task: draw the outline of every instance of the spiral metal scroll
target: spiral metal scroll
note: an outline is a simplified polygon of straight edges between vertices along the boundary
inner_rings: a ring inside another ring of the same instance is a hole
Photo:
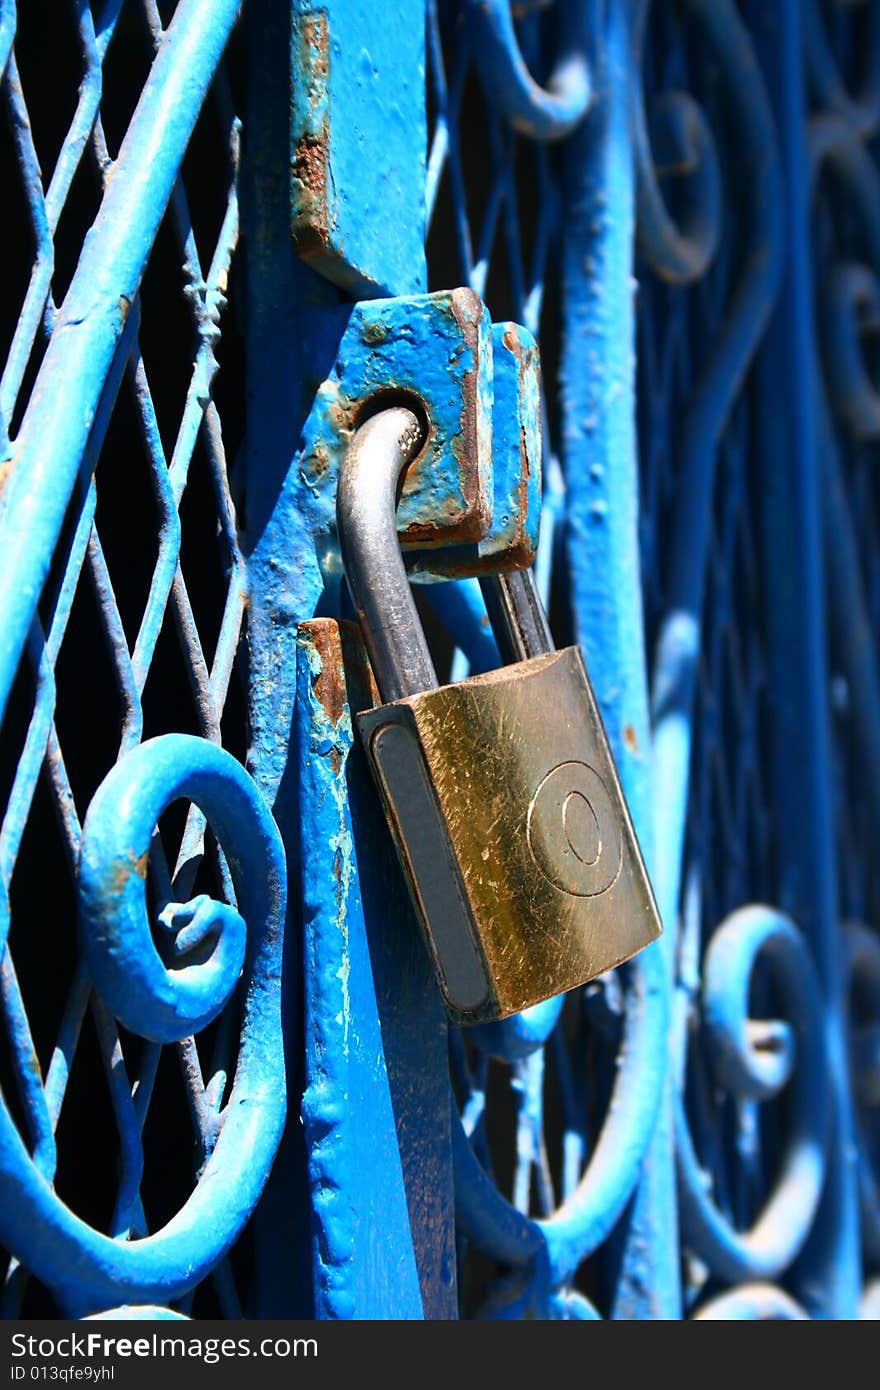
[[[588,43],[598,1],[559,0],[559,49],[554,68],[546,86],[541,86],[529,70],[519,47],[509,0],[469,0],[468,7],[472,25],[474,54],[492,101],[515,129],[535,139],[546,141],[563,139],[584,118],[591,104],[593,89],[588,50]]]
[[[689,283],[703,276],[711,263],[717,248],[721,224],[721,179],[718,155],[712,130],[701,107],[689,93],[679,90],[666,91],[652,105],[649,118],[642,99],[635,102],[633,123],[638,186],[637,246],[640,254],[661,277],[672,283]],[[642,57],[651,0],[643,0],[636,13],[634,39],[636,54]],[[680,193],[682,206],[678,221],[672,217],[663,196],[663,185],[673,181]]]
[[[776,1182],[748,1233],[740,1233],[712,1197],[709,1180],[699,1163],[680,1096],[676,1124],[682,1225],[686,1238],[715,1274],[729,1281],[776,1278],[790,1264],[807,1237],[822,1193],[828,1113],[828,1086],[822,1034],[822,998],[802,935],[791,920],[767,907],[752,905],[735,912],[714,931],[704,960],[703,1009],[718,1085],[741,1102],[767,1101],[791,1084],[790,1115]],[[750,1020],[748,1005],[753,971],[762,956],[772,968],[792,1022]]]
[[[151,740],[124,756],[96,792],[85,823],[80,859],[80,899],[83,946],[98,992],[106,1006],[135,1034],[165,1042],[202,1028],[224,1008],[241,981],[243,1020],[236,1072],[217,1137],[189,1200],[161,1230],[140,1240],[114,1240],[90,1227],[63,1203],[35,1164],[5,1104],[0,1104],[0,1236],[13,1252],[26,1256],[29,1268],[51,1284],[61,1268],[76,1284],[82,1310],[118,1305],[165,1304],[196,1284],[228,1250],[249,1217],[265,1181],[281,1135],[286,1109],[280,994],[286,867],[282,842],[269,809],[250,777],[232,756],[207,740],[171,733]],[[146,881],[151,838],[160,815],[173,799],[187,797],[203,810],[228,862],[240,911],[203,897],[185,905],[165,904],[155,929],[165,947],[164,960],[150,926]]]

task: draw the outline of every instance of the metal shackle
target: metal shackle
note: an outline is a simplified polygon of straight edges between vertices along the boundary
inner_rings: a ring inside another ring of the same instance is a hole
[[[416,455],[423,434],[415,413],[403,407],[391,407],[367,419],[354,434],[340,468],[337,496],[337,526],[344,571],[382,701],[391,702],[422,691],[437,688],[438,681],[403,563],[396,525],[397,496],[401,474]]]
[[[395,520],[400,477],[417,453],[422,434],[417,416],[405,407],[391,407],[369,418],[356,432],[348,448],[340,472],[337,497],[337,524],[343,567],[381,697],[387,703],[438,686],[438,681],[403,563]],[[514,663],[555,649],[531,569],[481,577],[480,586],[503,662]]]

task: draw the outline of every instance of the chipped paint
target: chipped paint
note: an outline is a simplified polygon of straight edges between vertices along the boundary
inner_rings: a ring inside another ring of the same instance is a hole
[[[292,131],[291,180],[293,210],[291,228],[295,245],[304,259],[311,260],[325,255],[330,239],[330,212],[328,204],[328,176],[330,127],[329,104],[329,40],[326,11],[300,13],[295,10],[292,19],[292,46],[294,66],[298,77]]]
[[[542,448],[539,352],[533,336],[526,329],[512,322],[492,325],[491,395],[488,406],[483,398],[477,406],[478,416],[489,432],[492,463],[492,523],[474,545],[462,544],[463,536],[455,546],[406,556],[407,567],[414,578],[458,578],[531,566],[537,550],[541,506]]]
[[[297,738],[303,769],[300,812],[304,823],[302,881],[304,910],[306,1073],[302,1110],[316,1226],[312,1253],[317,1317],[420,1317],[435,1304],[423,1305],[418,1263],[427,1247],[445,1259],[452,1226],[437,1220],[440,1210],[451,1216],[451,1192],[431,1174],[434,1192],[409,1198],[411,1161],[402,1144],[416,1142],[427,1127],[407,1126],[397,1113],[413,1104],[394,1089],[396,1034],[401,1005],[414,984],[420,992],[428,960],[416,955],[416,969],[400,950],[399,925],[409,926],[419,950],[414,921],[407,921],[403,884],[381,888],[380,937],[388,943],[393,972],[392,1007],[381,997],[383,960],[368,935],[365,898],[376,913],[374,874],[383,857],[372,836],[385,833],[371,794],[365,801],[357,786],[369,780],[358,746],[353,743],[351,702],[358,708],[373,701],[368,668],[356,626],[318,618],[299,625],[297,637]],[[438,1030],[428,1050],[445,1087],[442,1051],[446,1036]],[[436,991],[420,1001],[419,1027],[435,1017]],[[370,1134],[370,1162],[364,1163],[364,1133]]]
[[[327,0],[318,8],[304,0],[293,0],[291,53],[292,87],[290,178],[292,235],[299,254],[326,278],[357,298],[421,290],[426,279],[424,247],[424,187],[427,134],[423,95],[425,78],[424,15],[422,0],[397,0],[393,25],[376,0]],[[348,43],[345,36],[357,32],[359,43]]]
[[[341,458],[360,420],[381,401],[414,400],[427,424],[425,444],[408,471],[398,514],[404,543],[475,542],[487,532],[492,516],[492,356],[490,319],[479,298],[467,288],[431,294],[364,302],[339,314],[340,344],[333,367],[316,391],[313,407],[305,423],[299,473],[318,510],[317,529],[332,539],[321,552],[325,574],[339,575],[339,563],[334,534],[336,482]]]
[[[332,872],[336,906],[335,921],[340,937],[340,962],[336,974],[342,993],[342,1006],[337,1016],[343,1026],[342,1043],[343,1055],[347,1057],[351,1016],[349,986],[351,965],[348,943],[347,904],[354,877],[353,859],[354,847],[348,818],[345,767],[353,740],[352,722],[347,700],[341,646],[336,624],[330,620],[318,620],[302,627],[300,639],[311,677],[312,737],[315,755],[329,760],[330,776],[325,779],[325,792],[331,799],[335,813],[328,818],[327,845],[333,867]]]
[[[383,402],[410,401],[427,422],[426,442],[407,472],[398,514],[407,567],[413,578],[428,581],[530,566],[536,554],[541,502],[540,366],[537,345],[528,331],[512,322],[491,326],[484,306],[471,290],[461,289],[422,296],[357,304],[345,326],[333,371],[319,387],[305,430],[300,475],[323,514],[321,528],[328,538],[320,554],[328,582],[339,577],[340,565],[331,516],[340,459],[361,419]]]

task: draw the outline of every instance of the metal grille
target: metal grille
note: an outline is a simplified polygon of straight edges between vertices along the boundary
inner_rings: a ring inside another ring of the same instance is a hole
[[[824,504],[823,529],[828,602],[828,659],[833,730],[833,800],[838,868],[837,907],[841,928],[840,1002],[848,1036],[863,1280],[862,1317],[877,1317],[880,1222],[876,1173],[879,1137],[875,1039],[880,977],[880,944],[877,937],[878,883],[875,843],[878,805],[874,787],[880,736],[880,693],[876,659],[878,627],[876,445],[877,438],[876,281],[880,251],[880,188],[876,158],[876,136],[880,114],[877,65],[880,54],[880,19],[875,6],[844,13],[812,11],[807,35],[811,95],[808,146],[811,168],[809,215],[815,275],[811,286],[818,342],[816,426]]]
[[[382,1281],[359,1303],[365,1251],[409,1238],[414,1202],[441,1224],[454,1168],[461,1314],[497,1317],[804,1317],[877,1315],[880,965],[875,837],[880,779],[876,445],[880,214],[876,161],[880,5],[714,0],[601,5],[570,0],[427,0],[428,262],[431,289],[470,284],[496,319],[515,318],[540,338],[544,375],[544,505],[538,576],[558,642],[582,643],[665,922],[664,942],[586,988],[500,1024],[451,1034],[452,1157],[446,1151],[443,1058],[412,1055],[443,1038],[387,969],[369,914],[398,915],[388,846],[347,803],[348,712],[312,689],[324,644],[294,624],[328,601],[312,550],[326,541],[296,469],[317,359],[332,364],[345,296],[292,259],[288,178],[287,0],[250,8],[252,156],[247,345],[236,321],[242,94],[235,0],[0,1],[0,183],[12,254],[0,290],[0,661],[3,924],[0,1140],[4,1230],[13,1231],[2,1313],[73,1314],[147,1297],[197,1316],[382,1306]],[[167,974],[242,928],[235,896],[284,877],[244,835],[266,813],[261,801],[219,841],[196,804],[202,778],[243,789],[245,754],[274,796],[305,906],[305,981],[306,1043],[285,1039],[306,1094],[278,1163],[256,1254],[249,1224],[282,1124],[280,1022],[247,1013],[262,990],[223,989],[186,1035],[102,1000],[84,943],[87,814],[134,758],[146,782],[165,734],[197,736],[168,746],[163,775],[181,790],[124,880],[140,877]],[[417,1307],[430,1265],[440,1307],[450,1284],[442,1238],[437,1266],[409,1247],[391,1250],[406,1309]],[[247,1143],[222,1147],[241,1072],[261,1078],[261,1114]],[[222,1150],[223,1202],[174,1227]],[[250,352],[247,532],[235,466],[245,431],[244,347]],[[347,1047],[350,998],[364,1032],[356,1065],[321,1050]],[[385,1228],[362,1243],[382,1170]],[[309,1200],[318,1248],[306,1249]]]
[[[112,1237],[142,1236],[164,1224],[182,1204],[217,1137],[236,1053],[234,1005],[216,1028],[168,1048],[132,1036],[119,1027],[94,991],[78,945],[74,891],[83,815],[112,762],[147,737],[169,729],[191,731],[244,755],[244,705],[235,670],[244,614],[244,577],[227,462],[237,446],[242,420],[240,355],[220,337],[237,239],[240,130],[227,73],[221,68],[214,81],[113,361],[10,708],[5,734],[5,807],[0,844],[4,889],[13,920],[3,963],[2,999],[9,1062],[2,1084],[42,1176],[77,1214]],[[4,4],[0,24],[1,99],[6,126],[4,183],[19,261],[4,290],[17,299],[0,392],[6,454],[10,458],[42,355],[76,265],[80,239],[92,221],[174,5],[111,2],[94,7]],[[207,892],[235,901],[226,862],[194,806],[186,816],[175,807],[164,818],[150,851],[150,888],[156,909]],[[4,1315],[76,1309],[76,1291],[60,1268],[54,1304],[13,1258],[7,1271]],[[238,1317],[241,1307],[228,1263],[215,1272],[216,1301],[196,1297],[196,1306]],[[219,363],[224,366],[224,426],[213,388]]]
[[[707,1302],[729,1282],[757,1272],[740,1250],[737,1270],[729,1250],[760,1216],[780,1164],[780,1125],[774,1094],[789,1077],[784,1068],[762,1095],[723,1061],[718,995],[730,988],[712,964],[726,937],[745,936],[749,920],[779,900],[779,864],[772,829],[774,812],[770,779],[772,738],[762,597],[768,587],[762,536],[760,416],[752,365],[773,296],[778,172],[773,170],[757,212],[749,205],[748,185],[757,186],[760,155],[751,140],[734,140],[735,107],[728,85],[743,80],[750,43],[731,10],[719,25],[729,49],[707,48],[706,28],[659,13],[644,31],[646,143],[640,148],[641,173],[681,215],[689,256],[676,258],[649,217],[642,217],[637,393],[641,463],[641,533],[648,650],[657,654],[653,677],[654,711],[660,734],[677,716],[692,720],[692,753],[682,842],[661,834],[657,853],[682,864],[666,871],[673,880],[680,874],[672,1044],[673,1079],[683,1102],[676,1113],[683,1228],[682,1293],[686,1311]],[[675,660],[668,648],[674,623],[698,622],[691,696],[674,690]],[[803,1226],[777,1210],[773,1274],[780,1273],[809,1226],[819,1189],[804,1190]],[[770,1019],[782,1004],[757,951],[750,1014]],[[675,109],[692,121],[690,162],[677,172],[669,141]],[[748,1022],[754,1046],[772,1051],[790,1040],[787,1024]],[[669,776],[688,782],[687,759],[673,752],[654,773],[668,785],[654,789],[657,802],[669,801]],[[774,137],[768,112],[757,89],[749,96],[771,152]],[[765,272],[750,267],[750,249],[762,235],[770,239]],[[738,315],[737,298],[752,291],[751,322]]]
[[[815,776],[809,792],[796,792],[797,693],[783,673],[785,647],[802,641],[809,654],[822,622],[811,591],[812,560],[782,537],[778,450],[798,447],[770,422],[777,393],[794,387],[780,375],[779,353],[791,350],[791,320],[767,333],[780,290],[784,238],[803,235],[785,224],[784,180],[804,176],[803,152],[792,144],[792,75],[801,59],[791,8],[765,24],[745,6],[637,7],[621,47],[620,25],[591,15],[589,55],[597,99],[583,139],[561,152],[513,134],[489,71],[498,54],[475,61],[474,45],[486,42],[467,7],[441,7],[445,80],[434,27],[434,94],[438,115],[429,169],[446,169],[446,198],[433,213],[441,245],[456,237],[458,273],[540,333],[550,416],[547,468],[550,521],[541,563],[558,639],[583,643],[658,890],[666,931],[664,992],[671,1012],[671,1087],[652,1141],[648,1089],[627,1095],[626,1143],[644,1157],[644,1170],[608,1183],[604,1163],[622,1092],[664,1036],[645,984],[624,969],[568,1000],[560,1022],[551,1010],[469,1044],[453,1038],[454,1076],[465,1129],[481,1169],[458,1151],[459,1218],[472,1246],[464,1264],[463,1309],[491,1315],[619,1316],[799,1317],[797,1258],[827,1281],[820,1295],[807,1285],[810,1309],[844,1308],[854,1286],[847,1197],[824,1166],[826,1085],[838,1091],[846,1133],[846,1081],[819,1044],[822,1010],[835,1017],[834,983],[823,1006],[813,960],[836,972],[842,947],[821,895],[831,876],[824,859],[812,880],[794,861],[806,846],[784,828],[800,796],[817,797],[806,838],[824,835],[820,711],[803,712],[804,728],[817,730]],[[627,621],[627,584],[639,591],[633,552],[626,553],[626,429],[609,425],[614,394],[628,388],[597,367],[610,344],[602,325],[617,312],[626,333],[627,256],[615,260],[604,209],[613,206],[625,241],[628,138],[634,166],[640,568],[654,744],[647,800],[626,755],[639,752],[639,714],[624,724],[626,661],[641,661],[641,632]],[[518,9],[521,53],[540,81],[564,37],[570,11]],[[615,553],[592,539],[602,518],[582,471],[619,473],[611,524],[625,540],[617,593],[594,575]],[[845,883],[863,904],[869,811],[855,794],[840,797]],[[874,566],[874,508],[863,463],[849,462],[859,541],[840,531],[831,545]],[[859,1053],[864,1068],[877,977],[872,936],[854,928],[860,1007]],[[865,1106],[875,1101],[864,1070],[856,1086],[861,1108],[863,1205],[875,1210]],[[789,624],[791,574],[807,571],[801,636]],[[542,316],[542,292],[562,260],[563,304]],[[872,296],[863,285],[848,292],[860,304],[862,342],[873,332]],[[853,61],[852,30],[873,20],[838,18],[838,53]],[[637,1204],[618,1229],[622,1247],[602,1245],[633,1188]],[[551,1297],[540,1291],[535,1251],[549,1246]],[[810,10],[806,42],[816,78],[819,14]],[[792,481],[800,505],[810,486],[808,451]],[[832,1236],[820,1209],[823,1194],[842,1224]],[[601,611],[602,593],[618,610],[621,638]],[[673,1152],[678,1170],[680,1247],[671,1180]],[[815,257],[820,288],[830,252],[824,243]],[[530,233],[539,252],[534,264],[522,250]],[[840,720],[850,686],[837,680]],[[599,384],[577,394],[575,373]],[[777,145],[778,121],[784,134],[785,173]],[[538,176],[520,180],[528,160]]]

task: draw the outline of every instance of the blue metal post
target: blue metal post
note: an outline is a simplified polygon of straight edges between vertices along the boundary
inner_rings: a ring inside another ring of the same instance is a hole
[[[324,513],[301,466],[303,427],[318,389],[334,364],[346,322],[344,294],[298,258],[291,236],[290,139],[290,0],[267,0],[250,32],[251,104],[244,217],[247,242],[248,434],[245,449],[245,550],[249,570],[250,768],[272,804],[287,848],[292,884],[300,883],[304,903],[292,902],[286,974],[287,1057],[292,1111],[304,1094],[305,1128],[290,1125],[258,1214],[258,1309],[261,1316],[449,1317],[455,1309],[448,1073],[444,1014],[402,881],[387,882],[383,895],[365,889],[372,861],[394,862],[385,829],[349,800],[351,743],[328,742],[327,710],[315,688],[321,660],[301,623],[338,609],[338,572],[324,588]],[[333,729],[350,719],[341,674],[333,662],[327,674]],[[359,44],[355,24],[331,41]],[[305,1040],[298,1029],[303,1013],[309,1021]]]
[[[756,26],[775,108],[786,185],[785,272],[779,306],[772,321],[759,367],[761,414],[762,524],[767,595],[769,695],[773,713],[774,820],[781,871],[779,903],[802,927],[812,947],[825,995],[824,1042],[835,1100],[829,1120],[829,1152],[825,1191],[814,1228],[794,1275],[798,1291],[813,1317],[854,1318],[861,1286],[856,1176],[842,998],[842,953],[833,812],[831,744],[822,525],[823,500],[817,410],[817,345],[813,313],[803,18],[798,0],[777,0]]]
[[[608,7],[601,43],[596,109],[570,141],[566,159],[565,246],[565,336],[561,392],[565,417],[564,461],[567,497],[567,547],[576,635],[583,648],[645,859],[652,869],[651,739],[648,708],[638,537],[638,458],[635,428],[635,321],[634,302],[635,176],[630,122],[635,74],[630,6],[617,4]],[[614,1317],[678,1316],[678,1251],[670,1092],[664,1079],[657,1123],[634,1200],[624,1221],[629,1228],[613,1302]],[[646,993],[640,1006],[650,1011],[652,1048],[664,1056],[675,939],[674,924],[667,922],[665,939],[650,948],[663,986]],[[630,1008],[638,993],[629,985]],[[644,959],[633,968],[645,970]]]

